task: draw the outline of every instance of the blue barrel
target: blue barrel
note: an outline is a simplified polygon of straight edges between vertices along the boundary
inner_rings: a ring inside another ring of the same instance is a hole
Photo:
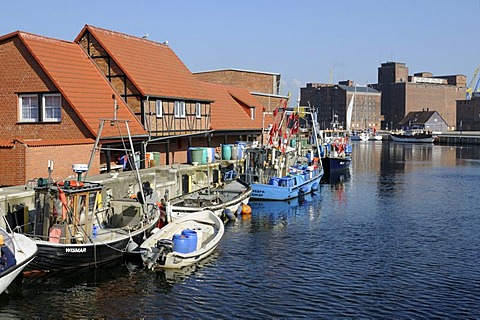
[[[231,145],[229,144],[223,144],[222,147],[222,160],[231,160]]]
[[[173,237],[173,249],[175,252],[184,253],[188,253],[189,247],[189,240],[187,236],[179,234],[175,234]]]
[[[182,231],[182,235],[187,237],[188,239],[188,252],[191,252],[196,251],[197,247],[197,235],[196,231],[190,229],[186,229]]]

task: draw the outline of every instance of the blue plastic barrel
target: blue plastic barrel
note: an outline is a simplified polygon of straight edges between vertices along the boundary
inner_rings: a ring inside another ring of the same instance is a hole
[[[175,234],[173,237],[173,251],[181,253],[188,253],[189,247],[189,240],[187,236],[179,234]]]
[[[186,229],[182,231],[182,235],[187,237],[188,239],[188,252],[191,252],[196,251],[197,247],[197,235],[196,231],[190,229]]]

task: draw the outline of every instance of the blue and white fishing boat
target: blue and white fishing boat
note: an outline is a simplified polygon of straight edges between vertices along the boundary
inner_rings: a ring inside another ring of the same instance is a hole
[[[350,167],[352,148],[348,130],[341,129],[338,122],[338,116],[334,114],[334,119],[331,124],[331,129],[319,130],[323,144],[321,152],[321,159],[325,173],[330,173],[338,171],[346,170]]]
[[[299,113],[288,113],[284,111],[278,124],[272,127],[269,143],[264,146],[251,147],[246,150],[246,171],[241,176],[252,188],[251,199],[264,200],[289,200],[318,190],[324,172],[320,158],[320,144],[317,133],[316,118],[312,112],[301,112],[310,117],[312,122],[311,130],[299,130]]]

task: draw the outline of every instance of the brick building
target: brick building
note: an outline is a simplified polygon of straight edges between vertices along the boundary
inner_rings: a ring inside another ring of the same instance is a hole
[[[88,163],[94,144],[100,117],[112,117],[114,108],[114,98],[118,101],[118,116],[131,121],[131,131],[134,136],[148,136],[141,124],[116,92],[90,61],[82,49],[74,43],[44,37],[18,31],[0,37],[0,59],[2,67],[0,73],[0,113],[1,117],[0,134],[2,138],[0,145],[0,185],[17,185],[26,183],[30,179],[48,176],[47,166],[49,160],[54,162],[54,170],[52,178],[56,180],[74,174],[71,166],[75,163]],[[99,173],[100,163],[98,157],[90,169],[93,174]],[[116,135],[109,127],[104,133],[106,137]]]
[[[384,118],[382,125],[382,129],[393,129],[397,128],[399,123],[409,112],[428,109],[433,111],[437,111],[446,122],[450,130],[454,130],[456,125],[456,100],[464,99],[466,92],[466,77],[462,75],[435,76],[428,72],[416,73],[412,76],[408,76],[409,70],[404,63],[394,62],[382,63],[378,70],[378,83],[372,86],[382,92],[381,105],[381,113]]]
[[[275,108],[288,102],[289,96],[281,95],[280,91],[281,75],[278,73],[274,73],[236,69],[222,69],[216,70],[197,72],[193,74],[200,80],[207,82],[227,85],[236,86],[248,89],[253,96],[260,102],[267,112],[272,112]]]
[[[73,174],[71,167],[73,163],[87,163],[96,138],[100,118],[112,118],[115,110],[118,119],[128,120],[136,151],[140,152],[143,160],[147,152],[159,151],[163,157],[158,164],[169,164],[173,162],[186,162],[189,146],[217,146],[221,143],[255,139],[262,133],[261,104],[247,89],[230,86],[212,86],[195,78],[170,48],[166,45],[116,32],[86,25],[73,43],[18,31],[0,37],[0,114],[1,120],[0,159],[4,165],[0,169],[0,186],[23,184],[32,179],[47,176],[47,161],[54,161],[55,167],[53,179],[57,180]],[[103,164],[115,161],[114,155],[103,153],[97,155],[90,170],[90,174],[97,174]],[[107,143],[113,146],[120,141],[119,134],[106,126],[103,131],[101,144]]]
[[[331,128],[331,124],[335,115],[337,115],[340,126],[346,129],[353,130],[379,129],[381,118],[380,110],[381,94],[375,89],[365,86],[358,86],[354,85],[353,81],[341,81],[337,85],[314,83],[307,83],[305,87],[301,89],[300,105],[304,107],[310,106],[315,108],[317,112],[320,129],[324,129]],[[352,109],[351,118],[347,120],[347,111],[350,106]]]
[[[475,92],[474,91],[473,96],[470,100],[457,100],[457,115],[456,126],[457,130],[466,131],[480,131],[480,94]]]

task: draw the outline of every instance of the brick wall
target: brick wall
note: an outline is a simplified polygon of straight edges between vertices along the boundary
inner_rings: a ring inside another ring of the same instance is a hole
[[[50,160],[54,162],[53,169],[52,178],[57,181],[69,178],[76,178],[77,176],[72,170],[72,164],[88,164],[93,144],[86,144],[84,145],[54,146],[36,147],[30,147],[26,148],[25,156],[26,168],[26,174],[27,180],[40,177],[48,177],[48,161]],[[99,160],[97,155],[93,165],[88,175],[94,175],[99,173]]]
[[[451,129],[455,127],[456,123],[456,100],[464,99],[465,95],[465,91],[455,86],[449,85],[409,84],[406,87],[406,97],[405,114],[411,111],[421,111],[425,110],[436,111],[441,115]]]
[[[54,161],[52,177],[55,181],[70,178],[76,178],[76,174],[72,170],[72,165],[80,163],[84,164],[88,164],[93,144],[77,145],[52,146],[38,147],[28,147],[25,145],[17,142],[13,148],[0,148],[0,159],[2,159],[2,166],[0,166],[0,186],[24,185],[30,180],[36,179],[41,177],[48,178],[48,160]],[[89,175],[100,174],[99,158],[98,153],[94,159]]]
[[[280,79],[279,75],[245,71],[239,70],[218,70],[220,71],[202,72],[193,74],[199,79],[206,82],[213,83],[243,87],[252,92],[258,92],[278,95],[278,87]]]

